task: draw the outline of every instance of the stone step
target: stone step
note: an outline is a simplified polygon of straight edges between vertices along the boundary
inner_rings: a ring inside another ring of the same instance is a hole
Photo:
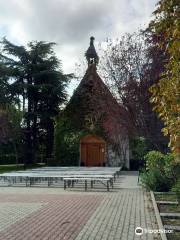
[[[178,202],[176,201],[156,201],[157,204],[170,205],[178,205]]]
[[[164,225],[164,228],[168,230],[180,231],[180,226],[176,225],[178,226],[174,225]]]
[[[161,218],[162,217],[171,218],[176,218],[174,219],[179,218],[180,218],[180,213],[160,213]]]
[[[163,195],[175,195],[177,193],[173,192],[154,192],[154,194]]]

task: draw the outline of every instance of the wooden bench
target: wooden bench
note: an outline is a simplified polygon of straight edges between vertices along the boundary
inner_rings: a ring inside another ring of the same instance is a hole
[[[111,190],[110,189],[110,185],[113,189],[113,183],[112,179],[108,178],[104,178],[103,176],[103,178],[87,177],[70,177],[66,178],[67,177],[63,178],[64,184],[64,191],[67,187],[67,184],[69,188],[71,186],[73,187],[75,182],[82,181],[84,181],[85,185],[85,191],[87,191],[87,183],[89,180],[91,184],[91,188],[93,188],[94,181],[95,182],[97,181],[102,182],[106,182],[107,191]]]

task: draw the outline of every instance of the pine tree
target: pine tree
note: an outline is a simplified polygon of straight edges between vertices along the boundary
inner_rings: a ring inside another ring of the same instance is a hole
[[[15,45],[5,39],[2,41],[3,49],[3,55],[1,56],[7,68],[11,69],[9,76],[13,82],[11,85],[14,89],[14,94],[18,96],[21,103],[22,109],[24,112],[23,125],[24,131],[25,153],[25,159],[26,163],[33,163],[37,156],[38,148],[40,143],[44,143],[46,151],[46,158],[52,157],[54,137],[54,117],[57,115],[60,105],[65,102],[67,96],[66,93],[65,88],[71,76],[63,74],[61,67],[61,63],[57,58],[53,50],[55,43],[37,42],[31,42],[26,46],[28,47]]]

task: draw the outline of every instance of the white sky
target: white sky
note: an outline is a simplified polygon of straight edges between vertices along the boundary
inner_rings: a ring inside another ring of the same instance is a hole
[[[96,40],[95,44],[105,41],[108,38],[117,38],[126,32],[133,32],[140,28],[144,28],[148,23],[155,8],[156,0],[0,0],[0,38],[5,36],[10,41],[17,44],[25,44],[29,41],[38,40],[55,42],[58,44],[55,49],[57,55],[62,61],[64,73],[70,73],[75,71],[75,64],[83,59],[85,51],[86,51],[89,45],[89,40],[90,36],[94,36]],[[73,91],[75,84],[72,83],[69,90],[70,94]]]

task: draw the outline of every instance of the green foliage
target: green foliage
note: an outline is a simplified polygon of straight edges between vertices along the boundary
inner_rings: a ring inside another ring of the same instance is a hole
[[[19,103],[18,99],[16,95],[15,93],[14,95],[14,90],[9,80],[9,75],[11,72],[10,68],[7,66],[6,66],[4,62],[0,61],[0,91],[1,91],[0,98],[0,105],[12,104],[17,103],[15,104]],[[0,59],[1,61],[1,53],[0,55]]]
[[[130,140],[130,148],[132,152],[131,169],[138,169],[143,167],[144,165],[144,157],[147,153],[148,152],[150,147],[147,141],[144,137],[137,137],[135,138]]]
[[[55,159],[56,159],[55,163],[59,165],[69,166],[68,165],[74,166],[79,165],[79,145],[80,139],[83,134],[83,132],[77,130],[75,131],[72,127],[71,122],[68,118],[64,117],[59,117],[56,122],[55,135]]]
[[[159,40],[158,43],[158,47],[164,50],[169,56],[164,73],[163,73],[159,82],[151,87],[150,90],[152,94],[151,101],[154,105],[154,110],[158,113],[160,118],[163,120],[164,124],[163,132],[165,136],[169,136],[170,140],[169,145],[176,156],[177,161],[180,161],[180,117],[179,119],[180,111],[179,97],[180,89],[180,72],[179,68],[180,50],[180,43],[179,39],[180,35],[180,29],[179,10],[180,4],[178,0],[159,0],[156,11],[154,13],[154,20],[150,22],[150,27],[155,34]]]
[[[141,181],[144,186],[148,189],[150,189],[154,191],[169,191],[173,185],[175,183],[178,176],[179,171],[180,167],[174,160],[174,155],[172,154],[167,154],[165,155],[160,152],[156,151],[150,151],[145,157],[146,165],[146,169],[142,172],[141,177]],[[178,167],[178,172],[177,170]]]
[[[5,110],[8,116],[8,118],[11,128],[11,136],[15,143],[19,143],[20,140],[22,136],[21,125],[22,120],[23,116],[23,112],[19,109],[12,105],[6,105],[6,106]]]
[[[25,168],[24,164],[15,164],[17,165],[13,164],[8,164],[10,165],[0,165],[0,173],[3,173],[13,171],[17,171],[24,170]],[[33,165],[28,165],[27,168],[29,169],[38,168],[43,166],[45,165],[39,164],[31,164]]]
[[[8,79],[7,83],[10,85],[13,93],[12,95],[18,97],[20,102],[22,102],[21,109],[23,109],[23,119],[22,123],[24,136],[23,137],[25,144],[24,150],[26,163],[33,163],[36,159],[41,145],[45,146],[45,152],[46,158],[51,158],[52,156],[54,137],[54,119],[58,114],[59,108],[66,100],[67,95],[65,89],[72,75],[63,74],[61,67],[61,63],[56,56],[53,49],[55,44],[50,42],[37,41],[28,43],[28,46],[18,46],[3,38],[2,45],[2,53],[0,56],[0,65],[4,70],[4,75],[1,77],[5,80]],[[7,96],[7,93],[3,94]]]
[[[100,130],[99,126],[96,127],[91,130],[83,125],[81,121],[75,121],[76,119],[70,113],[68,109],[68,114],[65,109],[56,120],[55,135],[55,160],[54,164],[68,166],[68,165],[72,166],[76,166],[80,164],[79,160],[80,158],[80,139],[84,136],[88,134],[100,134]]]
[[[173,191],[176,193],[177,198],[179,205],[180,203],[180,178],[179,178],[173,187],[172,190]]]
[[[153,169],[153,170],[146,172],[148,171],[143,171],[141,174],[141,181],[144,186],[149,190],[156,191],[169,191],[171,187],[171,183],[167,177],[163,174],[162,173],[159,169]]]
[[[0,165],[5,164],[16,164],[16,158],[17,160],[16,154],[12,154],[14,153],[10,154],[4,154],[0,155]]]
[[[145,138],[143,137],[138,137],[140,138],[136,138],[131,141],[132,153],[134,157],[138,159],[142,159],[148,151],[148,145]]]
[[[4,130],[0,133],[0,163],[3,164],[8,164],[17,163],[19,158],[20,158],[18,153],[21,147],[22,132],[21,127],[22,116],[22,112],[13,105],[7,104],[3,104],[5,105],[1,105],[0,127],[0,128]],[[4,122],[3,124],[2,118],[2,113],[5,117]]]
[[[165,162],[164,170],[167,177],[173,180],[174,184],[178,179],[179,177],[180,179],[180,163],[176,162],[175,159],[175,154],[168,154],[164,156]]]
[[[165,165],[165,161],[164,156],[161,152],[155,151],[150,151],[144,158],[146,162],[146,169],[149,170],[158,169],[162,171],[163,171]]]
[[[17,164],[19,165],[12,164],[8,164],[10,165],[0,165],[0,174],[3,173],[13,171],[24,170],[24,166],[22,165]]]
[[[13,118],[11,114],[10,117],[7,112],[6,114],[7,118],[6,127],[7,128],[6,135],[4,139],[5,140],[4,142],[1,136],[0,143],[0,164],[14,164],[18,162],[20,157],[18,153],[17,148],[20,149],[21,144],[20,139],[21,141],[21,130],[19,127],[20,122],[16,126],[16,123]]]

